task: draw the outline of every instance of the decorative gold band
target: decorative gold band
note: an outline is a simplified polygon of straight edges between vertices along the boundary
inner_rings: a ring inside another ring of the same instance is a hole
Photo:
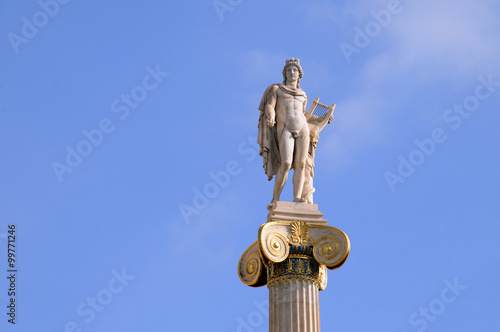
[[[267,283],[269,287],[274,282],[281,279],[292,278],[302,278],[311,280],[321,284],[320,275],[320,265],[312,258],[301,256],[291,256],[279,263],[269,262],[267,268]]]

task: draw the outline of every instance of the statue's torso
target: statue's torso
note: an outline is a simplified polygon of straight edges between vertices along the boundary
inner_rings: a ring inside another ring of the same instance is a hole
[[[277,89],[276,94],[277,92],[276,115],[276,120],[279,125],[283,125],[292,132],[296,132],[303,128],[307,123],[304,113],[304,103],[306,100],[306,96],[295,96],[291,94],[287,93],[280,89]]]

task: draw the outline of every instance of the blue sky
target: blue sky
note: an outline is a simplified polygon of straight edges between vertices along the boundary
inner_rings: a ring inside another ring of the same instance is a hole
[[[280,82],[285,58],[300,58],[304,73],[301,85],[311,101],[317,96],[326,104],[336,103],[335,119],[321,134],[316,156],[315,201],[331,225],[346,231],[351,241],[351,255],[340,269],[329,272],[328,288],[319,294],[323,331],[498,331],[500,259],[499,161],[500,123],[500,5],[493,0],[465,1],[238,1],[113,1],[101,2],[33,0],[0,3],[0,129],[3,160],[0,181],[0,269],[7,276],[7,225],[16,225],[16,326],[7,322],[8,280],[0,281],[0,330],[5,331],[267,331],[267,288],[250,288],[241,283],[235,270],[242,252],[256,240],[258,227],[265,222],[273,184],[266,179],[256,145],[259,100],[268,84]],[[230,174],[226,183],[213,180],[223,172]],[[291,200],[291,186],[286,185],[282,199]]]

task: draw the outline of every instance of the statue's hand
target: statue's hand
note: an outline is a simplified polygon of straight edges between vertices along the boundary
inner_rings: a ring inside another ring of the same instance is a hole
[[[331,123],[334,117],[333,113],[332,113],[329,118],[328,123],[328,124]]]
[[[273,127],[274,126],[276,122],[275,121],[275,116],[270,116],[267,121],[267,125],[270,127]]]

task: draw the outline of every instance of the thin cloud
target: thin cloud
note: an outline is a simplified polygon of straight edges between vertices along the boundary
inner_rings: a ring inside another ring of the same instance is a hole
[[[482,73],[498,70],[500,62],[498,56],[500,49],[497,33],[500,27],[498,20],[494,17],[491,3],[487,1],[480,1],[472,3],[459,3],[451,1],[439,2],[408,3],[400,15],[394,18],[390,25],[386,28],[390,38],[381,38],[380,42],[386,44],[385,51],[374,58],[365,66],[364,73],[365,78],[391,75],[393,77],[405,75],[410,71],[418,73],[418,78],[424,81],[430,81],[438,79],[462,79],[466,81]],[[379,42],[375,38],[374,43]]]
[[[414,64],[425,63],[429,61],[438,61],[446,64],[450,64],[460,71],[469,70],[475,71],[486,61],[498,58],[499,45],[497,32],[499,27],[498,21],[492,13],[491,4],[487,1],[467,2],[445,1],[443,2],[430,2],[409,8],[403,19],[396,22],[393,32],[401,51],[399,55],[403,56],[404,62]]]
[[[406,109],[407,103],[421,97],[411,90],[421,83],[452,85],[454,92],[466,88],[476,80],[477,76],[499,71],[500,43],[496,34],[500,25],[494,14],[493,1],[482,1],[470,3],[420,1],[400,3],[404,8],[400,14],[393,17],[391,22],[380,35],[373,38],[369,47],[361,50],[371,57],[363,62],[357,74],[353,79],[353,93],[346,95],[344,100],[339,100],[334,132],[326,128],[320,140],[321,157],[330,158],[335,169],[342,169],[355,162],[357,155],[368,148],[377,145],[387,137],[391,129],[391,116]],[[329,16],[336,15],[337,19],[330,19],[343,28],[348,20],[352,25],[346,33],[351,37],[353,26],[363,28],[365,23],[374,18],[361,15],[340,22],[338,18],[339,12],[349,12],[350,4],[340,8],[323,3],[308,10],[309,19],[324,19]],[[444,111],[437,107],[431,111],[423,111],[419,114],[430,123]],[[376,6],[367,3],[363,12],[369,13],[371,9],[377,10],[383,8],[384,2],[380,1]],[[375,43],[382,44],[383,48],[372,48]],[[394,99],[394,89],[400,91]],[[436,99],[437,95],[427,96]],[[401,90],[402,83],[406,88]]]
[[[318,156],[329,160],[329,170],[333,171],[345,169],[354,163],[359,152],[380,143],[387,133],[389,126],[385,120],[389,115],[385,103],[376,96],[367,93],[345,100],[340,100],[339,104],[341,108],[341,112],[337,112],[332,124],[328,125],[320,135],[319,148]],[[331,129],[328,126],[336,126]]]

